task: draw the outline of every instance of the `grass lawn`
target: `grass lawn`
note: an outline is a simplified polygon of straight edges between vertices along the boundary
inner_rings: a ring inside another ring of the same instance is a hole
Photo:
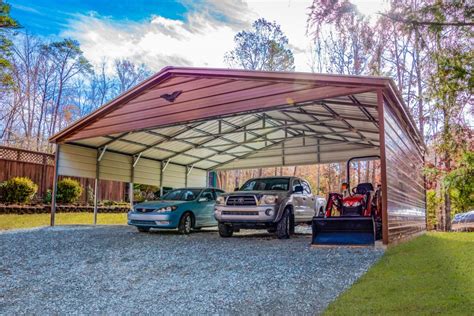
[[[326,311],[324,315],[474,315],[474,233],[428,233],[409,242],[388,249],[380,261],[375,265],[347,291],[331,304]]]
[[[48,226],[50,223],[50,214],[28,214],[24,215],[2,214],[0,217],[0,230],[25,228],[29,228],[41,226]],[[56,225],[86,224],[93,224],[93,213],[56,213]],[[100,224],[126,224],[127,213],[99,213],[97,223]]]

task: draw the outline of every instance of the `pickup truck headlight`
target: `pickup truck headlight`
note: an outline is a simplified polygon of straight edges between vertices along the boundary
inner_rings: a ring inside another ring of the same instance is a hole
[[[163,207],[155,210],[155,212],[161,213],[174,211],[175,210],[177,209],[177,206],[166,206],[168,207]]]
[[[225,197],[221,196],[218,196],[216,199],[216,204],[219,205],[224,205],[225,203]]]
[[[277,196],[273,195],[263,195],[261,199],[261,202],[264,204],[276,204],[277,200]]]

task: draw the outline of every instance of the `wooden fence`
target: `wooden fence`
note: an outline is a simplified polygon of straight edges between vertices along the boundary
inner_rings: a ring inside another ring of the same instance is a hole
[[[9,147],[0,146],[0,182],[7,180],[13,177],[28,177],[39,186],[37,195],[41,198],[45,196],[46,192],[52,188],[54,175],[54,155],[45,153]],[[123,201],[126,199],[127,185],[126,183],[116,181],[100,180],[99,185],[100,192],[99,200],[106,200]],[[94,188],[94,179],[71,177],[79,181],[83,189],[83,193],[79,202],[84,203],[93,199],[91,190]]]

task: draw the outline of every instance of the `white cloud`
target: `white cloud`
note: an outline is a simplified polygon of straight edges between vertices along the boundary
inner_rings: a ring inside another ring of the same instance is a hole
[[[189,8],[189,13],[184,21],[169,19],[159,16],[151,16],[149,21],[141,22],[117,22],[94,15],[82,15],[70,21],[70,28],[61,35],[74,38],[80,41],[85,56],[94,63],[98,63],[104,59],[128,58],[136,62],[143,62],[152,69],[156,71],[167,65],[182,66],[225,67],[223,57],[225,53],[233,48],[233,37],[241,29],[250,27],[251,22],[260,17],[279,23],[287,36],[295,54],[296,71],[308,71],[308,49],[310,40],[306,33],[306,24],[307,12],[312,0],[249,0],[245,1],[221,0],[207,0],[198,7],[191,0],[183,0],[185,5]],[[373,0],[358,0],[366,7],[374,7]]]

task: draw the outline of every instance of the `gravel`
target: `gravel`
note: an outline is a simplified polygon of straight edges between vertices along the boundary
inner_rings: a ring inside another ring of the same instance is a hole
[[[0,233],[0,314],[128,314],[132,313],[189,314],[282,314],[313,315],[322,312],[326,306],[363,274],[383,254],[383,250],[374,248],[311,248],[308,229],[301,231],[290,240],[279,240],[266,233],[251,231],[243,231],[232,238],[221,239],[215,231],[200,231],[184,237],[173,231],[138,233],[134,228],[125,226],[69,226]]]

